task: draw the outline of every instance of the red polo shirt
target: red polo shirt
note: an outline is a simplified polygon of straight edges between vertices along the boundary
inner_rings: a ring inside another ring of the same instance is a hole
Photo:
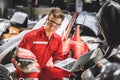
[[[62,40],[60,36],[55,33],[51,36],[50,41],[48,38],[45,33],[44,26],[41,27],[41,28],[34,30],[33,30],[25,35],[21,42],[20,41],[19,47],[25,48],[33,52],[36,57],[39,64],[42,69],[40,71],[39,80],[59,80],[57,79],[61,80],[64,77],[68,77],[70,73],[66,71],[59,69],[55,67],[46,67],[46,64],[51,57],[52,55],[53,59],[53,62],[57,60],[62,60],[64,59],[62,47]],[[57,72],[57,76],[56,74]]]
[[[52,55],[53,59],[53,62],[57,60],[63,60],[63,56],[62,45],[62,41],[60,36],[55,33],[52,35],[50,41],[48,38],[45,33],[44,27],[43,26],[39,29],[33,30],[25,35],[21,42],[20,41],[19,47],[25,48],[33,52],[36,57],[41,68],[45,67],[46,65],[46,64]]]

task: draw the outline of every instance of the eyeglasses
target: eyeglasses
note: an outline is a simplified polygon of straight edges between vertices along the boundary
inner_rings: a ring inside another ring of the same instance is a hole
[[[49,23],[50,23],[54,26],[60,26],[62,24],[59,24],[53,21],[48,18]]]

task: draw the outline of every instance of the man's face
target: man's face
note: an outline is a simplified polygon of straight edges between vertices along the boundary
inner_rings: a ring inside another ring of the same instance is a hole
[[[56,18],[52,15],[50,15],[47,19],[47,31],[50,32],[54,32],[61,26],[62,20],[61,18]]]

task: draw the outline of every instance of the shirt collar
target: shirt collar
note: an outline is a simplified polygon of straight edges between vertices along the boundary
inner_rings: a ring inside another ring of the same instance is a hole
[[[41,32],[40,31],[41,37],[46,37],[45,31],[44,27],[46,26],[42,26],[40,30]],[[57,38],[59,36],[55,33],[53,33],[53,35],[51,37]]]

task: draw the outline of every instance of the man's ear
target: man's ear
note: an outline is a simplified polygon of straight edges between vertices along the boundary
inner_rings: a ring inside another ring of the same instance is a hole
[[[47,16],[45,23],[49,22],[48,21],[48,18]]]
[[[47,16],[46,21],[48,21],[48,17]]]
[[[45,25],[47,23],[48,19],[47,17],[45,21],[44,24]]]

